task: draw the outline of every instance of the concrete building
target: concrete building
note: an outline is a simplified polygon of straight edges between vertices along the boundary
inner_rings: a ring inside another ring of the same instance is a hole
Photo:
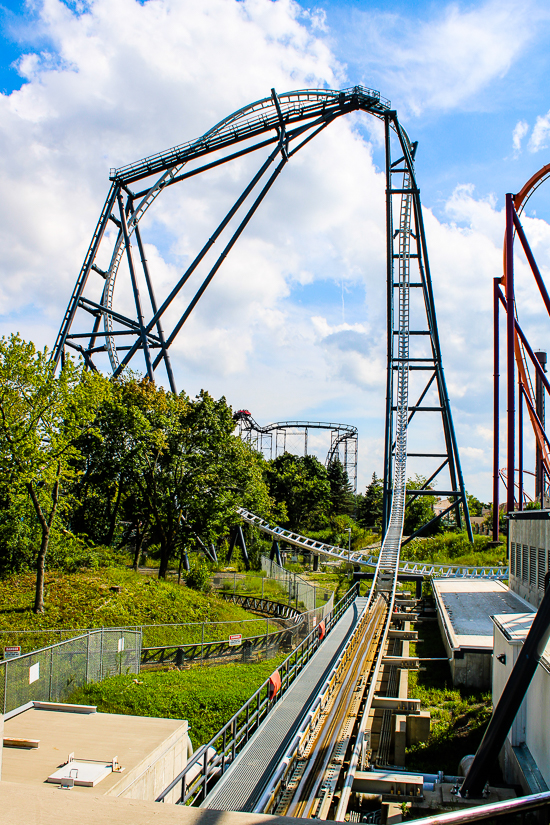
[[[504,776],[509,783],[521,785],[525,793],[536,793],[547,791],[550,786],[550,747],[549,724],[550,698],[550,642],[546,648],[502,750],[500,760]],[[535,613],[528,612],[514,615],[497,615],[493,616],[494,630],[493,685],[493,705],[498,702],[532,623]]]
[[[495,580],[434,578],[433,586],[437,609],[437,615],[442,637],[449,660],[454,685],[483,689],[491,688],[493,641],[493,624],[491,618],[494,614],[515,614],[535,609],[501,582]]]
[[[97,713],[96,707],[35,702],[24,709],[7,714],[4,721],[4,743],[2,763],[2,782],[31,784],[43,787],[45,783],[60,788],[65,777],[75,779],[71,793],[100,795],[153,801],[180,772],[187,763],[189,743],[187,721]]]
[[[534,606],[538,607],[544,594],[545,578],[550,568],[550,510],[530,510],[526,511],[517,511],[509,515],[508,548],[509,548],[510,588]]]

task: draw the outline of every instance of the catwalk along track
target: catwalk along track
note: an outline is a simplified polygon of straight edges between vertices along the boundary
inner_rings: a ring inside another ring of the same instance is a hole
[[[203,807],[230,810],[250,810],[326,819],[331,815],[343,819],[350,798],[357,769],[363,767],[368,720],[387,643],[395,599],[404,516],[406,488],[409,368],[410,252],[413,174],[410,153],[403,176],[401,194],[398,265],[391,281],[397,286],[397,305],[392,324],[397,340],[396,432],[394,445],[393,486],[389,524],[382,544],[375,575],[368,599],[358,601],[350,628],[339,649],[333,651],[328,678],[320,679],[320,689],[310,698],[307,715],[303,717],[304,701],[293,703],[287,694],[278,707],[285,721],[276,721],[272,733],[266,727],[269,721],[257,730],[246,747],[203,802]],[[287,735],[276,748],[268,748],[282,725],[293,736],[289,744]],[[271,775],[254,776],[254,767],[267,762],[273,769]],[[293,686],[297,691],[309,679],[306,667]],[[323,645],[307,667],[314,667],[316,658],[328,653]],[[337,788],[340,793],[336,812],[334,802]]]

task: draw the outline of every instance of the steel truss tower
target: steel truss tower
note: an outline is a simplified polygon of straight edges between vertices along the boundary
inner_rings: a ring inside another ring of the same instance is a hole
[[[441,417],[444,447],[440,453],[428,452],[408,453],[437,464],[423,488],[411,493],[408,502],[429,493],[428,486],[446,472],[450,480],[445,489],[436,492],[449,497],[459,525],[463,517],[471,537],[469,515],[442,364],[419,195],[414,172],[414,149],[390,105],[377,91],[358,86],[339,91],[309,89],[271,96],[238,110],[197,139],[110,172],[111,186],[59,330],[52,357],[56,364],[62,363],[67,347],[81,354],[90,369],[98,369],[97,360],[107,356],[114,378],[130,364],[139,369],[136,357],[139,352],[150,380],[162,363],[173,393],[176,389],[169,356],[171,345],[253,215],[292,156],[339,117],[359,109],[384,121],[386,138],[388,294],[388,362],[384,486],[384,526],[388,525],[393,488],[392,466],[395,450],[396,381],[393,376],[405,362],[409,371],[425,371],[427,381],[416,404],[409,408],[408,426],[420,414],[437,412]],[[258,171],[165,298],[157,299],[141,233],[140,221],[164,189],[258,150],[265,156]],[[401,343],[405,336],[395,329],[394,294],[396,288],[421,295],[426,321],[410,332],[413,341],[427,341],[428,352],[419,356],[400,343],[395,352],[394,337]],[[176,320],[172,317],[183,287],[223,236],[222,250],[208,268],[199,288]],[[391,142],[397,142],[399,159],[391,162]],[[400,195],[400,205],[394,228],[394,199]],[[434,389],[437,394],[437,405],[425,404]],[[409,281],[411,263],[416,264],[417,280]],[[165,332],[164,326],[169,318],[171,330]]]
[[[239,430],[240,437],[271,460],[287,451],[287,436],[298,435],[303,442],[303,454],[308,455],[308,434],[310,430],[325,430],[330,431],[330,446],[325,461],[326,468],[335,460],[340,461],[353,488],[353,493],[357,493],[358,429],[354,426],[335,423],[307,421],[287,421],[277,422],[262,426],[257,423],[248,410],[239,410],[233,415]]]
[[[407,453],[407,457],[413,457],[431,463],[433,468],[419,489],[407,491],[405,510],[419,495],[434,494],[429,488],[437,480],[448,479],[447,488],[436,492],[449,499],[449,506],[404,540],[403,544],[411,540],[449,513],[454,511],[457,526],[461,527],[464,520],[470,541],[473,541],[466,494],[443,368],[419,189],[416,182],[414,163],[417,143],[411,143],[398,121],[395,110],[385,112],[386,181],[387,299],[387,377],[383,525],[387,529],[390,513],[393,490],[392,470],[396,453],[397,377],[403,361],[408,365],[411,392],[413,377],[419,377],[417,401],[408,407],[407,430],[415,417],[426,414],[440,418],[444,444],[440,452],[421,450]],[[406,319],[395,313],[396,298],[405,283],[409,294]],[[395,343],[400,340],[400,329],[408,323],[408,344],[404,353]],[[397,138],[398,159],[392,161],[392,132]],[[411,316],[415,327],[410,327]]]

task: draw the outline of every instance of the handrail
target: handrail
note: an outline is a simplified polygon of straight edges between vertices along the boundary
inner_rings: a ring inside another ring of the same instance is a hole
[[[347,549],[319,541],[302,535],[294,531],[276,525],[272,525],[266,520],[243,507],[236,507],[237,512],[243,520],[276,539],[308,551],[317,553],[333,559],[376,568],[379,560],[379,556],[366,555],[366,548],[348,553]],[[411,573],[427,576],[472,578],[507,579],[509,575],[509,568],[505,566],[481,567],[452,565],[406,561],[399,564],[399,573]]]
[[[164,802],[167,796],[180,785],[179,797],[175,800],[176,804],[184,804],[200,795],[204,800],[210,788],[210,783],[221,776],[244,747],[250,738],[287,691],[299,673],[309,661],[320,643],[317,626],[308,635],[303,641],[284,661],[278,668],[281,673],[281,686],[274,698],[270,699],[269,694],[270,678],[266,680],[209,742],[196,751],[185,767],[156,799],[157,802]],[[355,584],[336,605],[325,621],[325,637],[328,635],[358,594],[358,588]],[[188,785],[186,778],[189,773],[191,777]]]
[[[264,648],[273,651],[274,646],[292,637],[292,645],[296,643],[295,634],[299,633],[304,624],[308,625],[314,616],[318,616],[317,621],[321,620],[333,597],[323,606],[305,612],[301,612],[290,606],[253,596],[226,594],[226,599],[235,601],[253,609],[261,609],[267,605],[273,608],[270,614],[289,623],[286,626],[264,633],[243,637],[241,643],[234,648],[228,638],[215,640],[165,644],[142,647],[141,656],[141,665],[162,664],[174,661],[176,665],[198,661],[208,664],[226,656],[231,652],[236,656],[243,655],[243,650],[247,651],[246,655],[253,655],[254,652]]]
[[[455,811],[439,814],[421,819],[422,825],[464,825],[489,819],[521,813],[550,805],[550,791],[517,798]]]

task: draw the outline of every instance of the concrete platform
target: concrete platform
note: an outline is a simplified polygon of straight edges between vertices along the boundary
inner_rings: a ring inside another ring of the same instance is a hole
[[[297,825],[312,821],[299,818],[278,817],[261,814],[225,812],[127,799],[84,794],[60,790],[52,786],[27,785],[0,781],[0,821],[12,825],[59,825],[63,823],[77,823],[81,825],[156,825]]]
[[[60,791],[57,785],[48,786],[52,791],[73,796],[107,795],[155,801],[156,797],[183,768],[187,761],[188,723],[182,720],[140,717],[92,712],[84,713],[64,710],[61,704],[58,711],[32,708],[4,721],[4,738],[40,740],[38,749],[4,747],[2,754],[2,773],[0,787],[3,796],[6,782],[43,787],[49,776],[66,763],[69,754],[73,753],[76,760],[87,762],[111,762],[116,755],[123,771],[111,772],[94,787],[76,786],[69,791]]]
[[[433,586],[437,609],[438,621],[449,660],[454,685],[482,689],[490,689],[492,676],[493,626],[491,617],[496,614],[515,614],[535,611],[532,606],[502,583],[494,580],[434,579]]]

